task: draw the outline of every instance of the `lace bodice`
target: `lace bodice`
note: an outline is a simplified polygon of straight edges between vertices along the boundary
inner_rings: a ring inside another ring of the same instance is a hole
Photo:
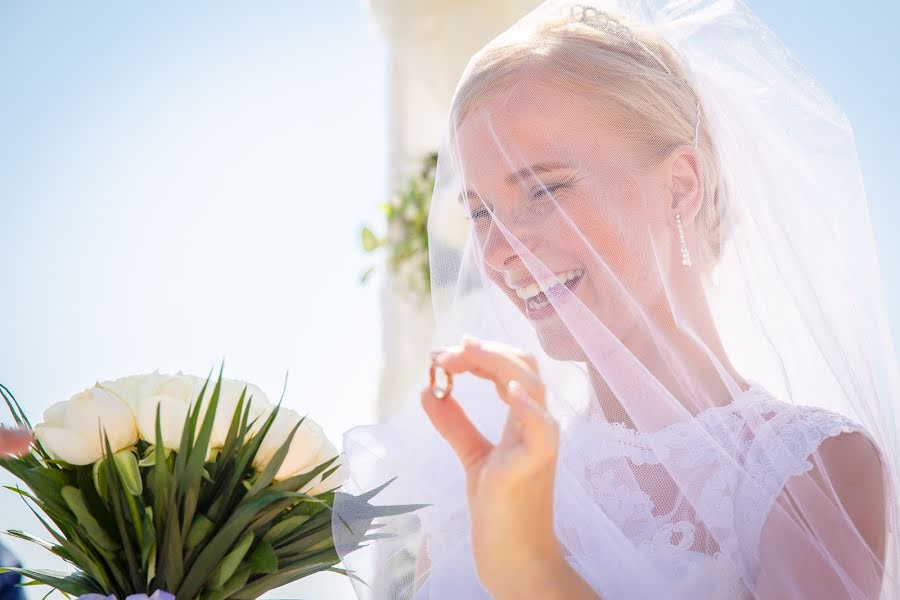
[[[842,416],[820,408],[796,406],[779,401],[756,383],[727,406],[709,408],[688,421],[676,423],[653,433],[639,432],[617,424],[596,421],[576,424],[564,437],[568,449],[561,449],[561,457],[571,469],[583,469],[588,494],[616,526],[660,571],[678,579],[680,589],[692,589],[692,598],[737,598],[747,593],[740,581],[754,581],[759,567],[759,538],[767,516],[787,480],[812,468],[809,457],[825,439],[844,432],[863,431],[860,426]],[[572,563],[590,580],[590,565]],[[665,466],[674,466],[674,478]]]

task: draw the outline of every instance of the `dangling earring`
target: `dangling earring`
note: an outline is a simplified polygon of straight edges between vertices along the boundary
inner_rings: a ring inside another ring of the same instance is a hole
[[[687,247],[683,227],[681,220],[680,213],[676,213],[675,218],[680,240],[680,248],[683,266],[692,266],[690,255]]]

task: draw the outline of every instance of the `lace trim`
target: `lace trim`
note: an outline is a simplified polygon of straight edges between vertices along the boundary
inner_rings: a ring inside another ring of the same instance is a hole
[[[592,433],[602,440],[603,452],[609,454],[609,458],[624,455],[637,464],[659,464],[659,460],[654,457],[654,448],[660,448],[662,444],[655,438],[667,438],[672,436],[672,431],[687,427],[692,427],[696,421],[703,422],[707,420],[721,421],[724,415],[725,419],[741,420],[746,405],[753,403],[772,402],[772,396],[760,385],[751,381],[747,390],[735,397],[731,403],[721,406],[709,406],[686,420],[673,422],[654,432],[645,432],[630,428],[621,423],[593,422],[590,425]],[[618,451],[611,451],[611,446],[618,446]]]
[[[809,458],[825,441],[846,433],[862,433],[872,439],[865,429],[842,415],[814,407],[801,408],[783,404],[791,409],[779,413],[772,419],[779,422],[761,430],[747,457],[747,468],[752,477],[740,483],[736,497],[739,501],[735,508],[736,533],[743,539],[744,558],[751,581],[755,581],[759,568],[759,555],[757,551],[762,530],[769,515],[788,481],[793,477],[808,473],[814,466]]]
[[[595,501],[635,544],[667,562],[685,560],[684,556],[719,557],[717,571],[725,561],[732,565],[737,582],[754,582],[759,569],[759,541],[763,525],[788,479],[811,470],[810,455],[827,439],[845,433],[867,431],[846,417],[820,408],[793,405],[779,401],[754,382],[729,405],[709,407],[688,420],[675,422],[655,432],[641,432],[618,423],[583,423],[584,429],[572,432],[574,464],[582,463]],[[662,500],[650,495],[633,482],[634,474],[612,462],[623,458],[637,467],[660,465],[677,466],[683,485],[695,491],[691,503],[678,491],[676,497]],[[709,572],[709,585],[722,586],[722,579]],[[672,503],[671,510],[660,511],[659,502]]]

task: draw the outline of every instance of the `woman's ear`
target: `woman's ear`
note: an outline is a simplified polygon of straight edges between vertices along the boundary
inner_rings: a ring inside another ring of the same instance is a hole
[[[692,222],[699,211],[703,201],[702,166],[696,151],[692,146],[683,145],[674,149],[667,157],[664,166],[667,184],[672,200],[671,210],[679,213],[683,222]]]

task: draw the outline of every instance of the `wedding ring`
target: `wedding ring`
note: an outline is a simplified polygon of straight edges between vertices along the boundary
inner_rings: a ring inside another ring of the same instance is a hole
[[[429,374],[430,390],[433,396],[439,399],[443,399],[450,395],[452,388],[452,375],[442,367],[438,365],[432,360]],[[440,385],[438,382],[439,375],[438,370],[446,382],[445,385]]]

